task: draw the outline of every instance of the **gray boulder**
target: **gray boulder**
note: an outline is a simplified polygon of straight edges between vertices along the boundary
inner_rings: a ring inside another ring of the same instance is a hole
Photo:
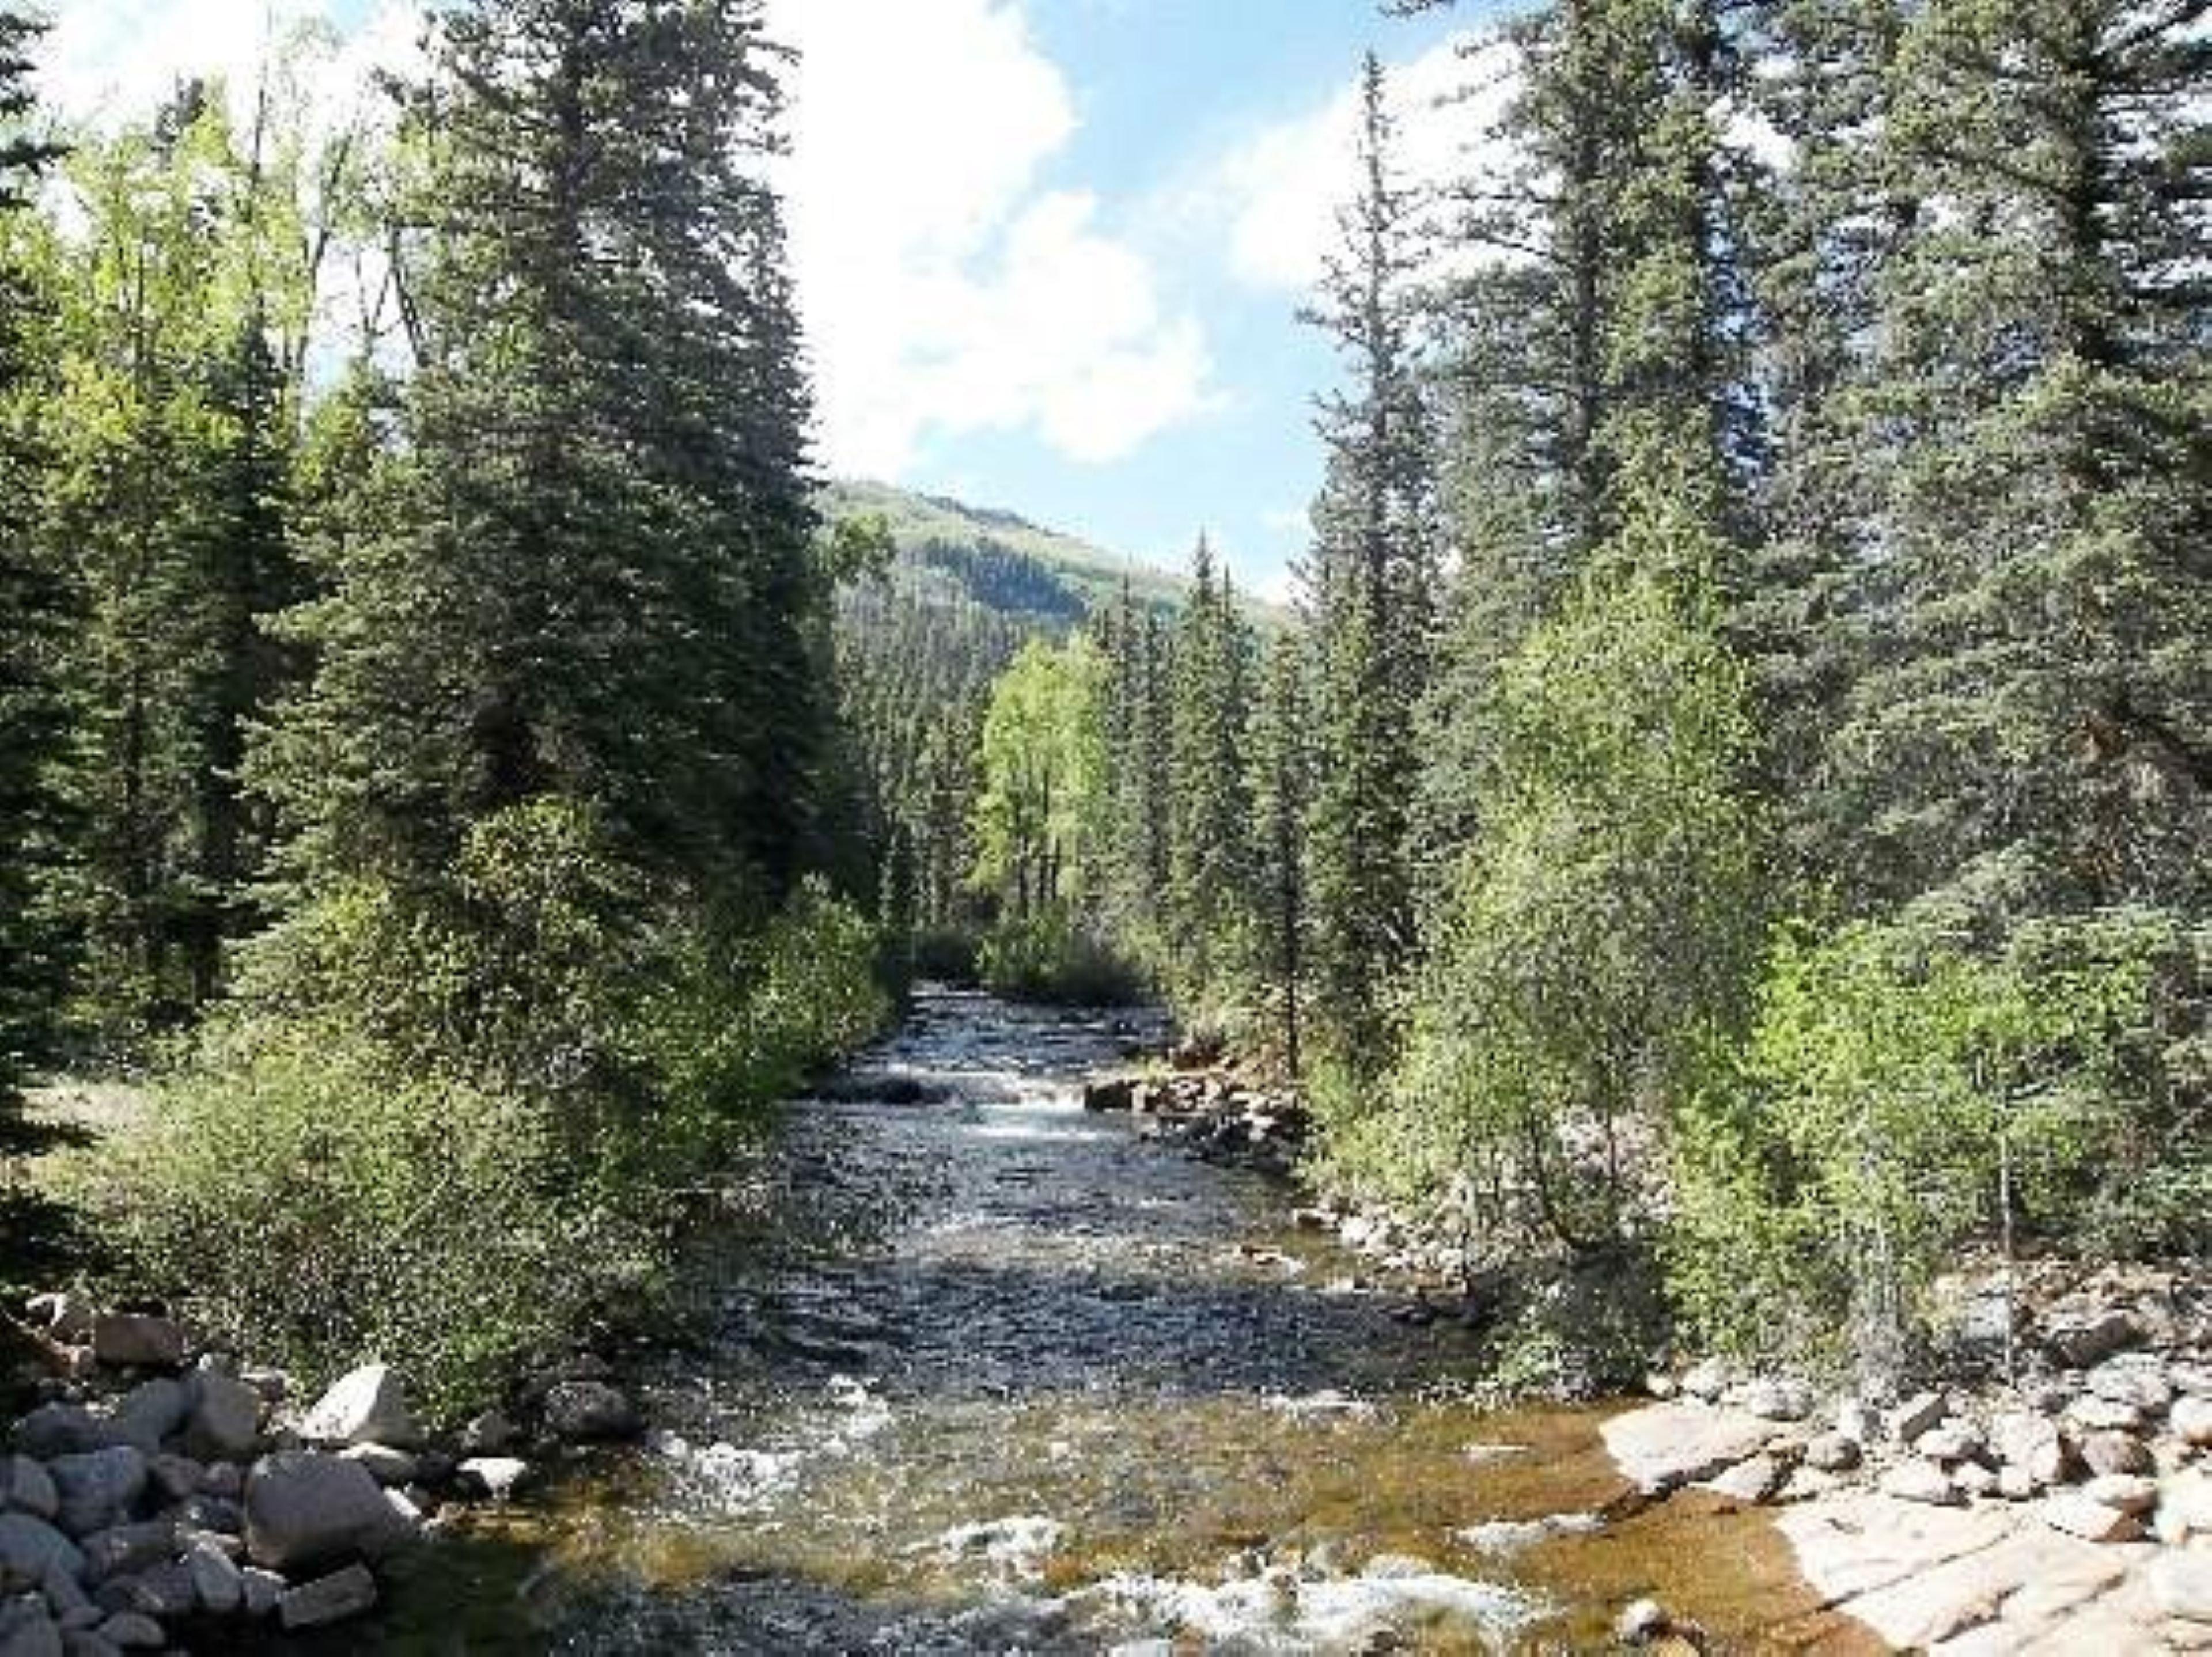
[[[240,1569],[242,1607],[247,1616],[257,1618],[264,1618],[275,1612],[289,1585],[283,1575],[262,1568],[247,1566]]]
[[[355,1369],[332,1385],[301,1421],[301,1436],[315,1444],[345,1446],[372,1442],[410,1448],[422,1443],[422,1435],[409,1406],[401,1377],[386,1364],[373,1363]]]
[[[110,1421],[116,1439],[136,1447],[150,1456],[159,1451],[164,1440],[182,1428],[191,1406],[185,1384],[166,1376],[143,1381],[118,1400]]]
[[[0,1657],[64,1657],[63,1636],[59,1629],[52,1618],[41,1611],[33,1614],[0,1635]]]
[[[115,1525],[86,1537],[82,1545],[88,1575],[96,1582],[167,1561],[176,1544],[175,1525],[165,1518],[137,1523]]]
[[[17,1448],[28,1456],[40,1460],[106,1448],[118,1441],[111,1423],[79,1405],[52,1403],[37,1407],[16,1423],[13,1435]]]
[[[127,1444],[54,1459],[48,1466],[59,1496],[58,1522],[63,1530],[81,1537],[126,1519],[147,1487],[149,1469],[147,1457],[138,1448]]]
[[[0,1508],[10,1508],[52,1521],[58,1513],[59,1496],[43,1464],[29,1456],[18,1454],[0,1460]]]
[[[199,1604],[210,1613],[220,1616],[232,1615],[240,1608],[244,1599],[244,1581],[240,1566],[218,1548],[204,1544],[194,1546],[185,1556],[184,1563],[191,1576]]]
[[[137,1611],[120,1611],[108,1618],[97,1630],[98,1636],[115,1648],[125,1650],[161,1650],[168,1643],[160,1624],[150,1617]]]
[[[325,1626],[372,1610],[378,1598],[375,1579],[367,1568],[357,1564],[292,1588],[282,1596],[278,1607],[283,1625],[288,1631]]]
[[[191,1412],[185,1429],[187,1450],[206,1460],[228,1461],[249,1457],[258,1447],[263,1401],[260,1394],[240,1380],[222,1374],[204,1370],[195,1373],[191,1384]]]
[[[359,1464],[317,1452],[288,1451],[264,1458],[248,1478],[244,1499],[247,1552],[254,1563],[282,1571],[360,1554],[376,1558],[412,1540],[413,1532],[391,1507],[373,1477]]]
[[[546,1394],[544,1409],[547,1426],[556,1436],[573,1441],[611,1441],[633,1438],[642,1431],[643,1421],[628,1397],[617,1388],[599,1381],[568,1381],[554,1385]]]
[[[48,1522],[25,1514],[0,1514],[0,1580],[26,1585],[40,1583],[50,1569],[58,1568],[73,1577],[82,1576],[87,1563],[82,1550],[66,1535]]]
[[[2088,1369],[2114,1353],[2142,1344],[2146,1335],[2141,1322],[2131,1313],[2116,1308],[2075,1308],[2055,1312],[2047,1320],[2045,1337],[2045,1348],[2063,1365],[2075,1369]]]

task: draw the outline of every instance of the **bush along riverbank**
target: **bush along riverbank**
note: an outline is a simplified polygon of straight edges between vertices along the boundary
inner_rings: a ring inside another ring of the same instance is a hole
[[[572,1446],[635,1437],[643,1423],[601,1360],[585,1355],[544,1366],[516,1389],[514,1411],[486,1410],[451,1432],[432,1432],[416,1409],[405,1376],[381,1363],[357,1367],[313,1395],[281,1369],[247,1366],[167,1316],[102,1311],[80,1294],[40,1296],[19,1333],[47,1368],[44,1401],[10,1424],[0,1477],[0,1646],[11,1657],[96,1657],[179,1644],[205,1650],[228,1649],[249,1625],[300,1631],[349,1621],[376,1608],[381,1573],[477,1502],[503,1501]]]

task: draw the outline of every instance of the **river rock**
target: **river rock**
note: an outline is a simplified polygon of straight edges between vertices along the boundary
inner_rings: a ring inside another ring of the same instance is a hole
[[[1878,1412],[1863,1399],[1848,1397],[1838,1402],[1835,1411],[1834,1430],[1862,1446],[1871,1443],[1879,1436],[1880,1419]]]
[[[2141,1475],[2106,1474],[2092,1478],[2081,1489],[2082,1495],[2124,1513],[2139,1516],[2149,1513],[2158,1502],[2159,1487],[2155,1480]]]
[[[1892,1411],[1887,1422],[1891,1437],[1901,1443],[1912,1444],[1923,1434],[1938,1425],[1948,1412],[1948,1404],[1944,1393],[1923,1391]]]
[[[381,1486],[404,1485],[416,1479],[421,1462],[414,1454],[389,1446],[370,1443],[352,1446],[342,1453],[343,1459],[357,1463],[366,1468]]]
[[[1730,1499],[1753,1504],[1766,1502],[1778,1492],[1787,1479],[1790,1468],[1776,1457],[1762,1454],[1750,1458],[1705,1481],[1705,1487]]]
[[[2069,1490],[2046,1497],[2039,1512],[2045,1524],[2059,1532],[2094,1543],[2122,1543],[2141,1539],[2145,1529],[2138,1519],[2078,1491]]]
[[[1680,1390],[1689,1398],[1709,1403],[1719,1401],[1729,1385],[1730,1373],[1727,1365],[1718,1359],[1708,1357],[1697,1363],[1680,1377]]]
[[[514,1457],[476,1457],[462,1460],[456,1473],[465,1486],[477,1490],[495,1501],[506,1501],[530,1474],[529,1463]]]
[[[1802,1421],[1811,1414],[1814,1400],[1810,1387],[1793,1380],[1761,1378],[1749,1381],[1734,1390],[1730,1400],[1736,1407],[1768,1420],[1788,1423]]]
[[[519,1430],[512,1420],[502,1411],[495,1408],[483,1412],[472,1418],[462,1428],[459,1447],[465,1456],[496,1455],[508,1448],[519,1438]]]
[[[190,1410],[188,1390],[181,1381],[161,1376],[136,1386],[117,1403],[111,1419],[111,1429],[120,1441],[131,1444],[149,1456],[158,1452],[163,1441],[181,1428]]]
[[[1940,1506],[1959,1505],[1963,1498],[1949,1476],[1935,1462],[1916,1459],[1904,1461],[1888,1469],[1880,1479],[1880,1489],[1887,1495],[1905,1501]]]
[[[2146,1576],[2154,1600],[2166,1615],[2191,1622],[2212,1624],[2212,1555],[2199,1551],[2166,1551],[2149,1566]]]
[[[1949,1420],[1920,1435],[1915,1443],[1916,1451],[1923,1457],[1946,1466],[1980,1458],[1984,1448],[1981,1434],[1969,1424],[1954,1420]]]
[[[25,1585],[39,1583],[50,1569],[58,1568],[73,1577],[82,1575],[87,1565],[82,1551],[66,1534],[45,1520],[21,1513],[0,1514],[0,1580]]]
[[[2068,1368],[2088,1369],[2112,1354],[2142,1343],[2146,1334],[2141,1321],[2131,1312],[2114,1308],[2074,1308],[2054,1312],[2045,1323],[2045,1344],[2053,1357]]]
[[[212,1545],[196,1545],[185,1556],[185,1562],[201,1605],[211,1614],[227,1617],[240,1609],[244,1599],[244,1580],[239,1565],[225,1553]]]
[[[2212,1448],[2212,1398],[2193,1395],[2179,1397],[2172,1405],[2169,1419],[2170,1429],[2185,1443],[2195,1448]]]
[[[283,1594],[279,1602],[280,1620],[288,1631],[325,1626],[359,1615],[374,1607],[377,1599],[376,1580],[366,1567],[356,1564],[292,1588]]]
[[[126,1611],[115,1613],[100,1624],[96,1631],[99,1637],[121,1650],[160,1650],[167,1645],[167,1638],[158,1622],[142,1612]]]
[[[263,1568],[246,1565],[240,1571],[242,1605],[245,1614],[254,1618],[264,1618],[275,1612],[289,1586],[283,1575]]]
[[[189,1566],[179,1561],[160,1563],[139,1574],[131,1585],[131,1607],[163,1621],[172,1621],[191,1615],[198,1610],[199,1602],[196,1583]]]
[[[107,1527],[125,1517],[143,1492],[149,1481],[149,1460],[139,1449],[128,1444],[56,1458],[47,1466],[59,1496],[58,1523],[63,1530],[78,1537]]]
[[[105,1448],[117,1442],[112,1425],[82,1405],[54,1402],[35,1408],[15,1424],[13,1435],[17,1448],[32,1458],[49,1461],[58,1456]]]
[[[1998,1475],[1983,1461],[1968,1460],[1960,1461],[1948,1470],[1953,1483],[1963,1496],[1971,1498],[1979,1498],[1995,1495],[1998,1488]]]
[[[2147,1447],[2130,1432],[2110,1430],[2087,1433],[2080,1439],[2078,1448],[2081,1459],[2093,1475],[2119,1473],[2148,1473],[2154,1470],[2154,1460]]]
[[[2157,1529],[2161,1539],[2173,1546],[2181,1546],[2193,1536],[2212,1536],[2212,1472],[2200,1466],[2177,1473],[2166,1481],[2160,1491],[2157,1515]]]
[[[561,1438],[576,1441],[607,1441],[635,1438],[643,1429],[642,1418],[626,1395],[614,1387],[599,1381],[568,1381],[556,1384],[546,1393],[544,1410],[548,1429]]]
[[[2084,1393],[2068,1405],[2065,1414],[2069,1422],[2087,1431],[2132,1431],[2142,1425],[2145,1414],[2138,1406],[2094,1393]]]
[[[1600,1430],[1607,1451],[1622,1473],[1648,1495],[1661,1494],[1715,1474],[1761,1452],[1773,1431],[1771,1423],[1743,1412],[1713,1409],[1687,1402],[1656,1403],[1618,1416],[1602,1424]]]
[[[262,1401],[260,1394],[240,1379],[217,1372],[203,1370],[195,1373],[191,1384],[191,1411],[185,1430],[187,1448],[193,1454],[210,1461],[230,1461],[249,1457],[258,1445]]]
[[[1860,1442],[1842,1432],[1832,1431],[1815,1435],[1807,1443],[1804,1460],[1808,1466],[1824,1472],[1846,1472],[1856,1466],[1862,1459],[1863,1453]]]
[[[58,1514],[59,1496],[52,1479],[42,1463],[27,1455],[16,1454],[0,1460],[0,1508],[10,1508],[50,1522]]]
[[[42,1612],[36,1612],[0,1636],[0,1657],[64,1657],[64,1649],[62,1633],[54,1620]]]
[[[301,1436],[315,1444],[347,1446],[371,1442],[408,1448],[417,1446],[422,1439],[407,1401],[402,1378],[386,1364],[371,1363],[356,1369],[337,1381],[322,1396],[301,1423]]]
[[[1672,1624],[1668,1614],[1657,1600],[1647,1598],[1637,1599],[1623,1608],[1615,1620],[1614,1636],[1622,1644],[1635,1646],[1646,1645],[1665,1636]]]
[[[94,1318],[88,1341],[100,1363],[120,1366],[176,1368],[184,1363],[186,1343],[182,1327],[168,1318],[134,1314],[105,1314]]]
[[[88,1574],[94,1581],[107,1580],[166,1560],[173,1551],[176,1540],[174,1524],[165,1518],[115,1525],[86,1537],[82,1544]]]
[[[2156,1415],[2165,1411],[2172,1400],[2174,1390],[2160,1359],[2153,1354],[2137,1354],[2115,1358],[2099,1366],[2086,1376],[2086,1385],[2090,1393],[2133,1408],[2144,1415]]]
[[[370,1473],[358,1464],[316,1452],[292,1451],[272,1454],[257,1464],[247,1481],[245,1496],[247,1552],[254,1563],[281,1570],[359,1553],[375,1558],[410,1539],[412,1533],[394,1513]]]
[[[1992,1441],[2003,1466],[2020,1469],[2037,1488],[2063,1482],[2073,1461],[2072,1450],[2058,1425],[2046,1416],[2032,1411],[2017,1411],[2001,1415],[1993,1424]]]

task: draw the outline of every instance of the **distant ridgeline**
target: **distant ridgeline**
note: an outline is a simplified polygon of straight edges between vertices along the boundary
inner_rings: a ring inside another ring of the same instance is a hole
[[[825,486],[818,501],[826,517],[879,514],[889,523],[897,549],[891,584],[922,598],[967,603],[1024,623],[1028,631],[1062,634],[1092,612],[1118,601],[1125,580],[1136,603],[1166,615],[1180,608],[1188,586],[1184,580],[1033,524],[1016,514],[872,483],[838,482]]]

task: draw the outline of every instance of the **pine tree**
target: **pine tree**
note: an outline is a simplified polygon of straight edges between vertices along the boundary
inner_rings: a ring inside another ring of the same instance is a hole
[[[414,328],[425,359],[407,389],[404,450],[389,469],[381,535],[348,556],[334,598],[305,619],[322,666],[258,762],[261,782],[282,804],[305,868],[406,874],[444,867],[468,823],[547,794],[589,803],[641,865],[766,902],[787,885],[809,854],[828,727],[816,622],[828,599],[812,555],[813,514],[804,475],[806,402],[777,199],[759,173],[777,140],[776,55],[761,39],[757,4],[679,5],[659,0],[472,0],[442,15],[433,80],[413,97],[412,120],[432,155],[423,212],[434,234],[412,276]]]
[[[24,404],[40,377],[34,351],[38,296],[17,258],[15,234],[40,173],[57,157],[55,149],[27,130],[33,107],[28,54],[40,27],[19,11],[0,9],[0,1121],[14,1109],[24,1065],[44,1046],[58,978],[58,942],[44,912],[46,881],[57,854],[63,810],[57,779],[67,722],[55,666],[68,617],[66,592],[38,544],[31,509],[40,491],[41,458]]]
[[[1244,728],[1249,701],[1251,642],[1226,571],[1218,571],[1208,541],[1202,535],[1194,555],[1191,596],[1180,621],[1175,643],[1169,728],[1168,947],[1171,973],[1187,1004],[1212,1006],[1235,1003],[1247,959],[1253,865]]]
[[[1897,442],[1880,502],[1880,558],[1861,572],[1870,653],[1832,753],[1848,792],[1852,885],[1877,900],[1996,877],[2010,913],[2136,901],[2203,910],[2212,897],[2212,677],[2204,673],[2212,587],[2202,551],[2212,511],[2201,167],[2207,130],[2201,95],[2212,60],[2199,3],[1942,0],[1917,12],[1898,53],[1889,137],[1891,163],[1917,213],[1882,277],[1870,398]]]
[[[1323,402],[1321,428],[1330,450],[1327,481],[1314,513],[1316,543],[1305,574],[1318,662],[1319,792],[1312,822],[1312,901],[1319,1016],[1344,1057],[1361,1068],[1380,1063],[1384,1053],[1383,985],[1413,950],[1414,899],[1409,827],[1416,762],[1414,713],[1431,679],[1440,555],[1431,438],[1413,332],[1416,316],[1409,288],[1418,258],[1412,198],[1393,175],[1394,131],[1380,64],[1370,54],[1362,78],[1361,197],[1343,216],[1344,249],[1331,261],[1312,319],[1329,334],[1347,359],[1350,388]]]
[[[1303,1067],[1304,1016],[1310,926],[1306,871],[1308,820],[1315,785],[1304,642],[1294,633],[1275,640],[1267,656],[1261,694],[1251,735],[1258,953],[1262,992],[1288,1072],[1296,1080]]]

